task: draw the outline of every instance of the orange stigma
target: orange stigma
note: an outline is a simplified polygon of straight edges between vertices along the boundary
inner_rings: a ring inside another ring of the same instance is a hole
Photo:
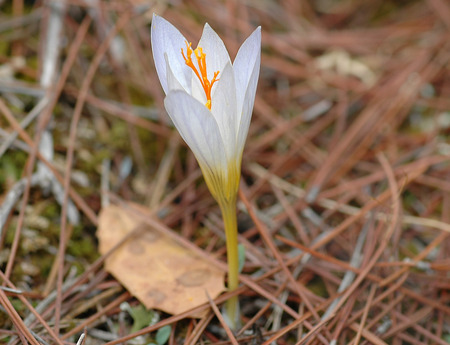
[[[198,47],[193,51],[191,47],[192,43],[188,43],[186,40],[186,56],[181,48],[181,53],[185,61],[186,65],[190,67],[194,72],[200,81],[205,93],[207,100],[206,104],[205,104],[208,109],[211,109],[211,90],[214,83],[220,79],[218,79],[219,71],[214,72],[213,78],[210,82],[207,77],[206,62],[206,55],[203,51],[201,47]],[[193,63],[191,58],[192,52],[194,52],[198,65],[198,69]]]

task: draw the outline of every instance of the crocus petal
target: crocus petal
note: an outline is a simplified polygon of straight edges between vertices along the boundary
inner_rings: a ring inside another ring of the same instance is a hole
[[[235,75],[237,104],[238,127],[237,140],[237,146],[239,150],[237,159],[240,161],[247,136],[252,114],[259,75],[260,69],[261,43],[261,29],[259,26],[247,39],[240,48],[234,62],[233,67]]]
[[[236,156],[236,137],[238,125],[236,115],[236,106],[235,79],[233,69],[230,63],[227,63],[223,69],[220,76],[220,80],[219,80],[212,96],[211,107],[211,111],[217,123],[224,143],[226,143],[225,150],[228,161],[232,159]]]
[[[189,68],[186,68],[181,52],[182,47],[186,52],[185,38],[174,26],[163,18],[154,14],[153,16],[151,28],[151,40],[153,56],[157,73],[164,91],[167,94],[169,90],[167,83],[167,78],[166,61],[164,56],[166,53],[172,70],[181,84],[186,90],[190,89],[191,72]]]
[[[199,80],[197,76],[193,73],[192,72],[191,87],[190,94],[196,99],[200,101],[202,104],[206,104],[207,98],[206,100],[206,95],[204,89]]]
[[[178,90],[185,90],[183,91],[189,92],[183,86],[174,74],[170,65],[169,59],[167,55],[168,54],[165,54],[166,66],[166,73],[167,79],[166,77],[167,82],[168,92]]]
[[[225,179],[227,168],[226,156],[223,141],[217,124],[211,113],[204,105],[182,90],[176,90],[168,93],[164,101],[165,107],[175,126],[184,140],[193,152],[202,170],[219,178]]]
[[[239,151],[237,159],[240,161],[245,143],[247,136],[250,123],[252,115],[255,98],[256,91],[260,69],[260,63],[259,58],[254,65],[252,70],[250,76],[243,100],[242,109],[240,112],[238,111],[237,116],[241,118],[238,121],[237,146]]]
[[[222,70],[226,64],[231,62],[228,52],[222,40],[212,28],[206,23],[203,30],[202,36],[198,44],[199,47],[202,47],[203,51],[206,55],[206,59],[207,75],[209,80],[213,79],[214,72]],[[219,76],[220,79],[220,73]]]
[[[254,99],[256,91],[256,86],[249,91],[247,91],[251,78],[255,76],[255,69],[256,71],[256,83],[259,75],[261,48],[261,29],[259,26],[246,40],[242,45],[239,50],[233,64],[233,68],[235,73],[236,86],[237,104],[238,114],[240,114],[244,100],[248,97]]]

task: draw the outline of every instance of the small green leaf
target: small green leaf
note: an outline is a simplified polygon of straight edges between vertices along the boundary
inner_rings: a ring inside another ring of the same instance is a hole
[[[134,321],[132,326],[131,333],[138,331],[143,328],[148,326],[151,324],[154,317],[155,312],[152,310],[148,310],[141,304],[137,306],[136,307],[130,308],[129,312]]]
[[[245,263],[245,249],[244,245],[240,244],[238,246],[238,255],[239,269],[239,273],[241,273]]]
[[[159,329],[158,330],[156,334],[156,341],[158,345],[164,345],[168,340],[170,336],[171,332],[171,327],[170,325],[166,325]]]

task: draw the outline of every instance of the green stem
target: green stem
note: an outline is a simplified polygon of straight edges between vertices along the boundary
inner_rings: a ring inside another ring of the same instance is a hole
[[[237,228],[236,205],[236,200],[226,201],[220,204],[222,215],[224,222],[226,237],[227,255],[228,267],[228,291],[234,291],[239,286],[239,269]],[[239,322],[239,303],[238,296],[235,296],[227,300],[226,305],[226,311],[228,318],[231,323],[230,327],[234,330],[237,329]]]

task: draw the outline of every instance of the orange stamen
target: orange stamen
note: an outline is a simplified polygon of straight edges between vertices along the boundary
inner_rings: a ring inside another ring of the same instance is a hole
[[[191,43],[186,42],[186,56],[184,53],[183,49],[181,49],[181,53],[185,61],[186,65],[190,67],[194,72],[199,80],[204,90],[207,100],[205,106],[209,109],[211,109],[211,90],[214,84],[218,80],[219,71],[214,72],[213,78],[209,81],[207,77],[206,60],[206,55],[201,47],[197,47],[194,51],[192,50]],[[191,56],[193,52],[197,60],[198,68],[194,65],[192,61]]]

